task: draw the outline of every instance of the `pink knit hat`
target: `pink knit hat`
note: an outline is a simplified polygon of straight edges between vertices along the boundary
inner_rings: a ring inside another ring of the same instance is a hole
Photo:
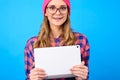
[[[51,0],[44,0],[42,8],[43,13],[45,16],[46,7]],[[67,5],[68,7],[68,11],[70,15],[70,0],[63,0]]]

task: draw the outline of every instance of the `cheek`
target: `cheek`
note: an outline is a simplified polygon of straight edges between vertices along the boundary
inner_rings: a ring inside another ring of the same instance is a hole
[[[67,15],[65,15],[64,17],[65,21],[67,19]]]
[[[52,19],[52,18],[49,14],[47,17],[49,21]]]
[[[49,16],[49,14],[47,10],[46,9],[45,16]]]
[[[45,15],[48,19],[49,21],[51,19],[51,15],[46,12]]]

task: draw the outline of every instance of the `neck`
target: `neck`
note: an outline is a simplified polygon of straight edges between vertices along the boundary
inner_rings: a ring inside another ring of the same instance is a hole
[[[51,33],[54,38],[58,38],[61,34],[62,30],[61,26],[52,26],[51,29]]]

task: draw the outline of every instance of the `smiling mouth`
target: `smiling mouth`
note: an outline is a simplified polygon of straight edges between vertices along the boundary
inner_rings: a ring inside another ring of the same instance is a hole
[[[57,18],[53,17],[53,19],[58,20],[60,20],[64,17],[58,18]]]

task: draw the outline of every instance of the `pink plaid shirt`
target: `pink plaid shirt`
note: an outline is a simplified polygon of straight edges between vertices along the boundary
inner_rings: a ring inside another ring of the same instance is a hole
[[[33,47],[32,47],[35,41],[37,41],[37,37],[33,37],[28,40],[24,50],[24,55],[25,63],[26,77],[27,75],[26,80],[31,80],[29,78],[30,70],[34,68],[33,65],[34,60],[34,56]],[[80,45],[81,57],[82,61],[85,61],[85,65],[88,66],[89,56],[90,48],[87,38],[82,34],[74,32],[74,36],[75,35],[77,39],[75,43],[75,45]],[[50,39],[52,40],[51,43],[52,47],[59,46],[60,46],[60,44],[61,38],[59,37],[60,38]],[[53,80],[75,80],[75,78],[61,78],[59,79],[50,79]],[[87,78],[86,80],[88,80]]]

